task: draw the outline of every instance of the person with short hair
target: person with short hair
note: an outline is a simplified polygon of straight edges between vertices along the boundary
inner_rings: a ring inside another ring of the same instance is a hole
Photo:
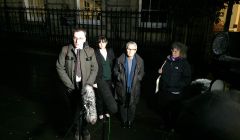
[[[72,115],[77,126],[75,133],[75,139],[77,140],[81,139],[86,140],[90,140],[90,134],[87,127],[88,121],[87,123],[86,119],[83,114],[87,110],[83,110],[83,101],[84,103],[83,96],[84,96],[82,92],[92,87],[95,81],[97,74],[98,70],[98,66],[94,51],[94,49],[89,46],[86,40],[86,33],[85,29],[78,28],[73,31],[73,44],[68,44],[70,45],[63,46],[60,52],[56,63],[56,67],[58,75],[64,86],[66,90],[67,95],[69,95],[71,101],[73,112],[72,110]],[[90,123],[95,123],[96,120],[92,120],[94,121]]]
[[[126,52],[121,54],[117,59],[114,67],[115,85],[116,94],[118,98],[119,104],[119,108],[122,124],[121,124],[123,128],[132,128],[135,115],[136,106],[138,102],[140,97],[141,87],[141,82],[145,73],[144,70],[144,62],[142,58],[137,54],[137,45],[134,41],[129,41],[126,45]]]

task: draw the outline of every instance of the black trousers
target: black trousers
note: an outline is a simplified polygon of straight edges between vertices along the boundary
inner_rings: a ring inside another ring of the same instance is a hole
[[[96,104],[98,115],[102,115],[107,113],[112,114],[116,113],[118,109],[116,101],[114,97],[112,83],[110,80],[101,80],[101,81],[96,84],[98,84],[98,88],[96,90]]]
[[[112,92],[110,93],[111,95],[113,90],[112,87],[112,83],[109,79],[109,81],[105,81],[105,83],[107,84],[103,85],[108,87],[101,87],[101,86],[96,89],[96,105],[98,113],[98,115],[102,115],[110,112],[108,111],[106,103],[104,100],[103,96],[105,95],[102,95],[107,93],[104,93],[104,90],[99,90],[99,88],[104,89],[108,88],[109,89],[111,90],[108,90]]]
[[[120,114],[122,122],[126,122],[129,121],[133,122],[135,117],[136,105],[136,103],[134,103],[130,105],[129,106],[130,98],[130,94],[128,94],[127,97],[126,102],[120,105]]]
[[[170,129],[175,128],[176,122],[179,115],[179,114],[181,107],[182,95],[180,94],[174,94],[170,92],[165,92],[161,91],[159,97],[159,102],[158,100],[160,114],[163,120],[163,122],[166,128]]]
[[[71,130],[75,133],[78,133],[83,136],[89,135],[88,127],[88,123],[87,122],[84,118],[85,108],[84,110],[83,103],[81,93],[81,89],[83,88],[79,88],[71,92],[70,95],[71,112],[73,125],[73,130]]]

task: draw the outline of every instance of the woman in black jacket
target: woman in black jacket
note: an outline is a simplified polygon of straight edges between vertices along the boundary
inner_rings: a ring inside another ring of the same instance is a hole
[[[109,118],[111,116],[109,115],[117,112],[117,105],[113,95],[112,76],[113,64],[115,57],[113,50],[113,49],[107,46],[108,42],[105,36],[100,36],[98,37],[97,48],[95,49],[95,53],[99,68],[95,83],[97,84],[93,85],[96,87],[96,102],[97,112],[100,120],[101,120],[105,117]]]
[[[159,96],[160,102],[159,100],[161,115],[162,115],[165,127],[169,130],[174,129],[175,122],[177,118],[179,109],[179,106],[182,99],[184,90],[191,82],[191,69],[189,64],[186,58],[187,48],[185,45],[179,42],[174,42],[171,47],[171,50],[172,54],[168,56],[161,68],[159,70],[160,75],[161,73],[160,84],[159,83],[160,91],[159,89],[160,94]]]

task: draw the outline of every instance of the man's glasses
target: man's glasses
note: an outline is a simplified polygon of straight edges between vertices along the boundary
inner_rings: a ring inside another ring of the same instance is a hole
[[[83,37],[78,37],[80,38],[74,37],[72,38],[75,40],[82,40],[86,38]]]
[[[127,48],[128,51],[136,51],[138,49],[133,49]]]

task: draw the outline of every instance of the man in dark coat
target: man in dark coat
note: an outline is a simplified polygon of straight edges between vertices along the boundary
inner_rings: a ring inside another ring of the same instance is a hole
[[[123,128],[127,127],[131,128],[132,127],[135,115],[136,106],[138,102],[140,95],[140,89],[141,82],[145,72],[144,71],[144,62],[142,58],[136,53],[137,51],[137,45],[135,42],[131,41],[126,44],[126,53],[124,53],[119,57],[117,58],[116,63],[114,67],[114,75],[116,79],[115,83],[115,87],[116,93],[118,97],[120,108],[120,113],[121,117],[122,125]]]

